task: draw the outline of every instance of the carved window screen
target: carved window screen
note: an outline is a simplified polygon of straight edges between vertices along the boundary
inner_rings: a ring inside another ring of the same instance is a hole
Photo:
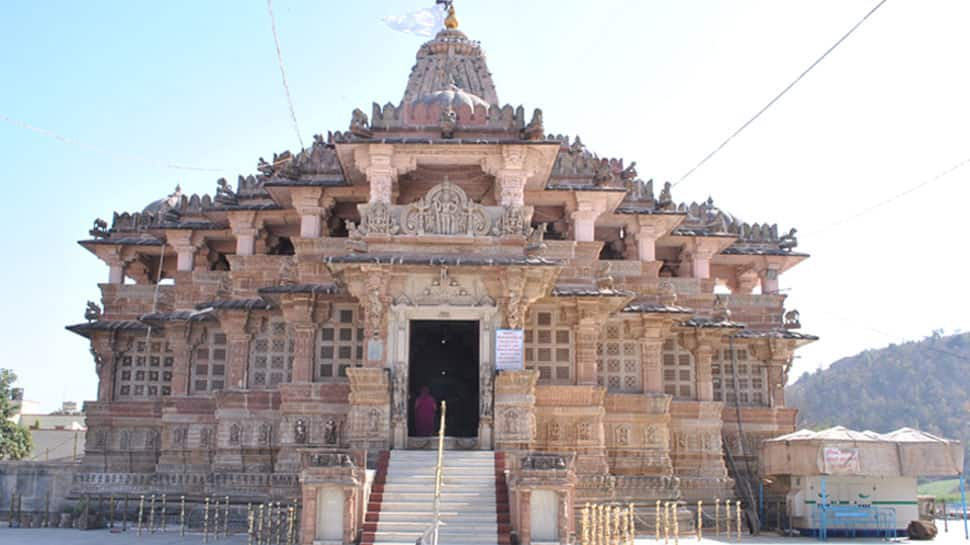
[[[737,366],[737,396],[734,385],[734,371],[730,348],[725,349],[714,352],[712,360],[713,395],[716,401],[723,401],[729,404],[738,403],[742,405],[767,406],[768,402],[766,368],[762,363],[751,359],[748,350],[743,348],[735,348],[735,362]]]
[[[664,392],[671,395],[676,399],[695,399],[695,367],[693,355],[673,340],[668,338],[663,345],[662,362],[663,384]]]
[[[117,388],[116,393],[118,399],[145,399],[171,395],[171,383],[174,364],[174,355],[168,343],[162,338],[139,337],[133,340],[129,350],[118,355],[119,361],[117,372]]]
[[[193,393],[201,394],[224,389],[225,381],[227,354],[227,338],[223,331],[206,329],[199,343],[193,351],[192,374],[192,380],[191,385]]]
[[[558,313],[551,310],[537,310],[532,312],[524,333],[525,357],[525,366],[531,369],[536,369],[539,373],[538,383],[553,384],[572,384],[573,353],[572,344],[572,333],[568,325],[560,323]]]
[[[249,388],[254,389],[271,389],[282,383],[287,383],[291,381],[292,373],[294,346],[294,340],[291,329],[280,319],[262,320],[259,331],[253,338],[250,362],[249,379]]]
[[[333,312],[331,319],[320,327],[317,335],[316,350],[315,372],[314,381],[327,381],[346,377],[346,370],[350,367],[358,367],[362,365],[363,359],[363,341],[364,337],[363,328],[359,327],[359,313],[357,309],[352,307],[336,307]]]
[[[639,340],[624,337],[622,324],[614,323],[606,325],[606,337],[604,342],[598,344],[598,383],[609,391],[614,392],[638,393],[643,391]]]

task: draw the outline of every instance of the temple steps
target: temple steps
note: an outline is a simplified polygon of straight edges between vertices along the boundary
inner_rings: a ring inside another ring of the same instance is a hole
[[[504,477],[498,482],[499,456],[490,451],[448,451],[444,453],[442,490],[439,505],[442,524],[439,531],[439,542],[451,545],[507,545],[510,525]],[[429,529],[433,519],[434,478],[437,454],[434,450],[418,451],[393,450],[389,454],[382,480],[372,488],[362,534],[361,545],[411,545]]]

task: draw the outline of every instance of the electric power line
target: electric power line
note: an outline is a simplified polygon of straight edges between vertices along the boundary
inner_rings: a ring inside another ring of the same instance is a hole
[[[272,5],[272,0],[267,0],[267,4],[276,51],[281,76],[286,98],[293,127],[299,142],[301,150],[305,148],[300,133],[287,79],[282,56]]]
[[[864,22],[884,4],[887,0],[881,0],[867,13],[838,40],[807,68],[753,116],[736,130],[718,146],[673,184],[674,188],[685,180],[716,154],[778,101],[845,40]]]
[[[129,160],[133,159],[156,168],[161,168],[177,170],[207,172],[223,172],[225,169],[199,167],[170,163],[131,153],[123,153],[82,142],[70,137],[65,136],[46,129],[34,126],[24,121],[0,114],[0,120],[11,125],[55,139],[66,145],[120,159]]]
[[[867,207],[857,212],[812,231],[805,234],[812,235],[820,233],[841,225],[857,218],[883,206],[887,205],[922,188],[943,178],[955,171],[969,164],[970,164],[970,157],[967,158],[935,176],[905,190],[897,194],[875,204]]]

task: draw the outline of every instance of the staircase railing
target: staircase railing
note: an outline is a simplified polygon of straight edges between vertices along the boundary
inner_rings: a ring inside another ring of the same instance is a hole
[[[439,528],[441,524],[440,517],[440,498],[443,476],[443,459],[445,439],[446,406],[446,402],[442,400],[439,433],[439,440],[435,473],[433,504],[433,518],[431,526],[428,531],[424,534],[419,542],[424,543],[430,532],[431,545],[438,545],[438,540]]]

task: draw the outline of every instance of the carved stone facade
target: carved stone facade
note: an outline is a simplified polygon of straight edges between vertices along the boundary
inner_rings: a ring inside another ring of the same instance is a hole
[[[815,338],[795,330],[801,321],[778,292],[778,277],[808,256],[794,251],[794,232],[779,236],[778,227],[744,223],[709,202],[677,206],[667,185],[655,197],[653,183],[639,180],[634,163],[595,155],[577,138],[542,134],[541,111],[527,124],[523,107],[500,106],[479,45],[452,28],[422,46],[401,104],[354,112],[350,130],[319,137],[305,150],[275,154],[233,188],[220,179],[215,199],[176,192],[133,213],[117,213],[112,223],[96,222],[90,239],[80,243],[109,266],[100,305],[70,330],[89,338],[100,383],[98,398],[85,404],[89,433],[75,491],[188,494],[244,495],[258,501],[303,496],[305,510],[325,501],[345,502],[342,542],[356,540],[365,506],[362,470],[375,465],[385,450],[431,445],[415,431],[414,403],[421,386],[452,396],[449,447],[504,451],[522,526],[530,495],[554,491],[560,499],[565,540],[577,505],[587,502],[730,498],[735,487],[723,451],[731,451],[740,464],[751,465],[757,440],[793,430],[794,411],[784,407],[783,391],[794,350]],[[497,339],[502,329],[522,330],[521,365],[498,371]],[[301,534],[304,544],[320,537],[306,516]],[[540,453],[568,467],[542,467]],[[715,296],[715,285],[732,291]]]

